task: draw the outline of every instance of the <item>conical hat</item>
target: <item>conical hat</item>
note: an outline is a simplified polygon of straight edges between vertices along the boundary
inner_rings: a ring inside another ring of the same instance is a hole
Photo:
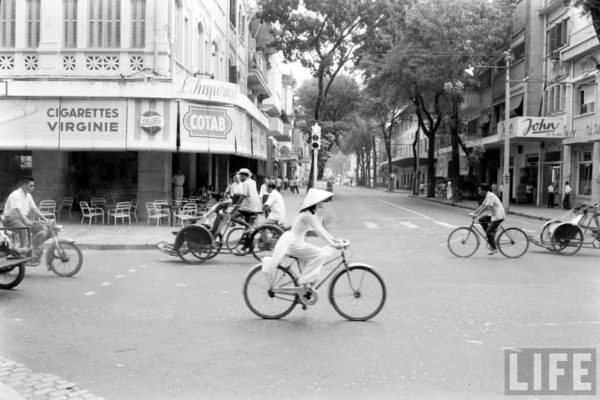
[[[301,211],[305,209],[321,202],[333,196],[332,192],[316,189],[310,188],[300,208]]]

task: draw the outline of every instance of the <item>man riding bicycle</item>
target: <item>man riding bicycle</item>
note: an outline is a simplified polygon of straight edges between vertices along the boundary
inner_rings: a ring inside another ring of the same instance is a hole
[[[505,210],[499,198],[494,193],[490,191],[490,187],[485,182],[478,185],[478,194],[485,197],[481,205],[472,213],[470,214],[474,219],[487,210],[491,210],[491,215],[486,215],[478,219],[486,234],[491,250],[488,255],[492,255],[498,252],[495,240],[495,236],[498,228],[505,218]]]

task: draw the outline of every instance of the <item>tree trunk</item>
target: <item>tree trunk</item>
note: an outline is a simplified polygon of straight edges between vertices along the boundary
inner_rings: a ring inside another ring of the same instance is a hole
[[[373,148],[372,157],[373,163],[372,167],[373,167],[372,171],[373,181],[373,186],[376,187],[377,185],[377,154],[376,141],[374,135],[372,138],[372,150]]]
[[[427,186],[427,197],[435,197],[435,171],[436,173],[435,164],[435,134],[431,134],[433,135],[428,136],[428,170],[427,177],[428,175],[427,181],[428,179]]]
[[[460,194],[460,167],[459,136],[459,129],[460,119],[458,109],[458,104],[452,104],[452,113],[450,116],[450,130],[452,154],[452,168],[449,172],[449,176],[453,189],[453,194],[457,201],[461,201]]]
[[[391,142],[391,138],[393,131],[393,120],[389,128],[389,134],[384,136],[385,146],[388,162],[388,177],[389,175],[388,184],[388,191],[392,193],[395,189],[395,179],[393,179],[393,166],[392,161]]]
[[[419,152],[418,145],[420,138],[420,128],[418,127],[415,135],[415,139],[412,145],[413,153],[413,172],[414,172],[412,181],[412,189],[413,195],[418,195],[418,185],[417,178],[419,159]]]

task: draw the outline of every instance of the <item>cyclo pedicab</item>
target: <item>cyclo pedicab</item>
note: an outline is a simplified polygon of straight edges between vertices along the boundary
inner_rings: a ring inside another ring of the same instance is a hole
[[[180,257],[184,262],[192,264],[200,264],[214,257],[218,254],[226,252],[223,248],[224,245],[228,252],[237,256],[243,256],[251,253],[259,262],[263,257],[271,254],[277,241],[286,228],[279,225],[267,224],[258,225],[254,224],[249,224],[236,214],[241,202],[227,198],[213,205],[205,214],[187,219],[189,225],[176,232],[175,245],[164,242],[158,243],[158,249],[168,255]]]
[[[550,251],[564,255],[574,255],[582,248],[589,248],[600,249],[600,203],[591,204],[587,202],[579,205],[562,216],[561,218],[548,221],[543,225],[538,241],[536,237],[530,236],[530,241],[537,245],[545,248]]]

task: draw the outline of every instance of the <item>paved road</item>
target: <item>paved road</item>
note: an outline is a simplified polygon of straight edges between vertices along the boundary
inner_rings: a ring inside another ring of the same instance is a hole
[[[328,223],[333,234],[353,241],[353,261],[365,261],[377,267],[387,281],[389,298],[383,312],[369,323],[346,322],[337,315],[322,295],[319,303],[307,312],[297,309],[282,321],[265,321],[255,318],[244,306],[240,284],[254,260],[224,255],[203,266],[190,266],[153,251],[87,251],[85,267],[74,279],[57,278],[42,270],[29,270],[25,280],[16,290],[0,292],[0,354],[35,372],[50,374],[107,399],[457,399],[504,398],[504,347],[594,347],[600,334],[598,254],[589,249],[570,259],[534,247],[520,260],[508,260],[499,255],[489,256],[482,250],[467,260],[453,258],[444,245],[452,227],[468,223],[467,210],[452,208],[394,194],[358,188],[337,188]],[[535,231],[541,222],[511,217],[506,223]]]

